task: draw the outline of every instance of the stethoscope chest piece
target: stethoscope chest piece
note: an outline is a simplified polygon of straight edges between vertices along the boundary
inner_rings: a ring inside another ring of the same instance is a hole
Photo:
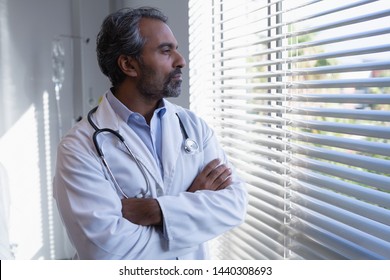
[[[189,138],[187,138],[184,143],[184,149],[186,153],[190,154],[194,154],[198,149],[198,144],[193,140]]]
[[[189,137],[181,120],[177,112],[176,115],[178,119],[183,136],[185,140],[184,141],[184,151],[188,154],[193,154],[198,151],[199,146],[198,146],[197,142],[193,140],[190,138]]]

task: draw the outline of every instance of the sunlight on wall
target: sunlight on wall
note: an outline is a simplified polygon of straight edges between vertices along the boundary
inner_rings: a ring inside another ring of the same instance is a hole
[[[39,164],[39,153],[36,111],[32,104],[27,111],[20,118],[0,139],[0,159],[8,173],[11,199],[10,232],[10,243],[16,245],[15,254],[15,258],[28,259],[33,258],[37,253],[37,248],[41,248],[42,241],[42,229],[40,225],[42,221],[41,208],[41,188]]]
[[[7,48],[9,40],[9,35],[7,23],[7,4],[5,0],[0,0],[0,101],[1,99],[0,108],[0,137],[5,129],[7,121],[7,117],[6,108],[8,108],[7,103],[7,98],[5,98],[5,85],[9,79],[9,70],[7,66],[7,61],[10,57],[6,55]],[[13,257],[11,251],[9,237],[10,202],[9,181],[7,171],[3,165],[3,160],[0,153],[0,190],[1,194],[0,217],[1,221],[0,236],[0,253],[1,259],[12,259]]]
[[[55,248],[54,232],[53,209],[53,199],[52,184],[51,155],[50,146],[51,148],[50,131],[50,121],[49,98],[49,94],[46,90],[43,95],[43,101],[44,135],[44,147],[46,171],[46,184],[47,188],[46,192],[47,196],[46,195],[47,201],[47,212],[46,214],[48,218],[48,223],[47,227],[48,229],[48,244],[50,255],[50,259],[55,259],[55,252],[54,248]]]

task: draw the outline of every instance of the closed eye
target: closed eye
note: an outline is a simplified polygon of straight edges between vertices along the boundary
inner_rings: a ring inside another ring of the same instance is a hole
[[[159,48],[162,53],[166,54],[170,54],[172,51],[173,50],[178,48],[178,46],[171,43],[162,43],[164,44],[160,44],[158,48]]]
[[[170,48],[168,49],[162,49],[162,53],[166,54],[170,54],[171,53],[171,49]]]

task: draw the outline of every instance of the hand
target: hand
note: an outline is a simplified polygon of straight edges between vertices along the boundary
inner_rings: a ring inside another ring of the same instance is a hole
[[[222,164],[220,166],[220,159],[214,159],[204,167],[204,169],[197,176],[187,191],[190,192],[194,192],[198,190],[212,190],[214,191],[224,189],[232,183],[231,175],[231,171],[226,165]]]
[[[135,224],[144,226],[157,225],[162,225],[162,216],[161,209],[156,199],[150,198],[128,198],[126,199],[122,199],[122,216],[126,219]]]

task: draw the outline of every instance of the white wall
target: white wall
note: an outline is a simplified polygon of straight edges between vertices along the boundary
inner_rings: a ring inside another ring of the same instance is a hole
[[[108,78],[102,74],[97,63],[96,52],[96,38],[103,20],[112,9],[116,9],[115,1],[99,0],[72,0],[72,27],[73,35],[82,39],[73,39],[73,59],[75,67],[73,88],[74,96],[73,104],[74,112],[74,119],[81,117],[86,115],[88,111],[97,105],[99,97],[103,95],[110,86]]]
[[[51,80],[52,75],[51,56],[51,41],[61,35],[65,48],[65,80],[61,93],[60,105],[62,116],[63,133],[69,129],[74,121],[74,116],[78,116],[90,104],[86,101],[90,96],[97,96],[106,90],[108,83],[100,74],[94,55],[96,34],[103,19],[109,12],[111,2],[103,0],[0,0],[0,163],[4,168],[1,176],[8,177],[7,184],[1,184],[1,193],[9,193],[9,206],[4,203],[0,208],[1,216],[9,220],[9,229],[2,223],[0,232],[9,232],[9,241],[14,247],[15,259],[59,259],[71,256],[66,243],[66,238],[60,223],[52,197],[52,180],[56,149],[59,138],[54,86]],[[0,237],[1,250],[8,248],[7,237],[3,233]],[[74,36],[90,37],[89,44],[83,43]]]

